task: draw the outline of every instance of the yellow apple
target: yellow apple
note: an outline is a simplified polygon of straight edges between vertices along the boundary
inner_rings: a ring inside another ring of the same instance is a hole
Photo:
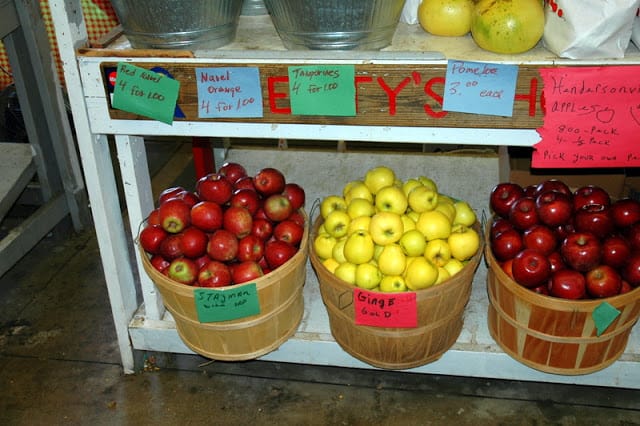
[[[408,197],[409,193],[415,188],[419,186],[422,186],[422,184],[418,179],[414,178],[409,178],[411,179],[407,179],[402,185],[402,188],[405,195],[406,196]]]
[[[438,267],[424,257],[415,257],[407,267],[403,275],[407,287],[411,290],[418,290],[430,287],[430,286],[434,285],[438,277]]]
[[[405,214],[404,213],[401,217],[403,224],[403,232],[408,232],[406,231],[412,230],[416,228],[415,223],[415,222],[409,215]]]
[[[420,215],[421,214],[417,212],[412,210],[408,210],[406,214],[409,218],[413,220],[413,221],[415,224],[418,220]]]
[[[325,197],[322,201],[320,205],[320,212],[323,219],[325,219],[332,211],[337,210],[341,210],[346,212],[347,204],[343,197],[336,195],[330,195]]]
[[[362,198],[353,198],[348,202],[347,207],[347,213],[350,217],[352,219],[363,216],[371,216],[376,213],[376,208],[372,202],[366,199]]]
[[[335,209],[329,213],[325,219],[324,225],[327,233],[335,238],[339,238],[347,235],[348,227],[351,219],[347,212],[343,210]]]
[[[440,211],[448,217],[452,224],[454,220],[456,215],[456,210],[454,204],[448,201],[445,201],[441,200],[441,196],[439,195],[438,203],[437,204],[434,210]]]
[[[374,255],[372,261],[378,262],[377,261],[385,246],[377,244],[375,244],[374,249]]]
[[[362,198],[368,200],[373,204],[374,199],[373,195],[367,186],[362,181],[358,181],[350,186],[349,190],[345,193],[344,198],[347,203],[356,198]]]
[[[358,230],[363,230],[368,232],[371,219],[371,216],[360,216],[351,220],[348,227],[347,236]]]
[[[465,264],[457,259],[452,257],[447,264],[446,263],[443,267],[449,272],[450,276],[453,276],[459,272],[464,268]]]
[[[407,256],[420,256],[424,255],[427,244],[426,240],[424,236],[421,232],[416,229],[412,229],[403,233],[403,234],[399,241],[399,244]]]
[[[433,263],[437,266],[441,267],[445,265],[452,257],[451,252],[449,245],[447,241],[443,239],[433,239],[427,242],[424,252],[424,256]],[[334,250],[335,253],[335,247]]]
[[[368,170],[365,174],[364,179],[364,184],[368,187],[372,194],[376,195],[378,191],[384,187],[388,186],[393,185],[396,180],[396,176],[394,170],[386,166],[378,166]]]
[[[338,239],[332,250],[332,258],[336,260],[339,263],[343,263],[347,261],[344,254],[344,248],[346,241],[347,237],[345,236]]]
[[[346,198],[348,192],[355,186],[360,184],[364,184],[365,183],[361,180],[354,180],[347,182],[348,183],[343,186],[342,196],[345,198]]]
[[[450,275],[448,271],[444,267],[440,266],[438,266],[438,277],[434,285],[438,285],[450,278]]]
[[[340,264],[334,271],[334,275],[340,279],[352,285],[355,285],[356,279],[356,275],[357,265],[349,262],[345,262]]]
[[[438,187],[435,181],[432,179],[426,176],[419,176],[417,179],[422,185],[427,187],[437,192],[438,192]]]
[[[382,277],[379,286],[379,290],[382,292],[402,292],[407,291],[406,284],[404,278],[400,275],[386,275]]]
[[[323,261],[322,262],[323,266],[330,272],[334,274],[336,269],[340,264],[335,259],[331,258],[328,258]]]
[[[446,239],[450,235],[451,229],[451,224],[446,216],[442,213],[435,210],[422,212],[416,224],[416,229],[423,233],[428,242],[429,241],[435,239]]]
[[[400,275],[404,272],[406,265],[406,256],[401,246],[395,242],[391,244],[385,245],[377,260],[378,266],[383,275]]]
[[[382,274],[378,268],[374,265],[370,263],[363,263],[356,266],[355,283],[357,287],[368,289],[372,289],[377,287],[380,283],[382,278]]]
[[[321,233],[316,236],[313,244],[315,252],[321,259],[327,259],[332,257],[332,253],[333,247],[337,242],[336,238],[332,236],[327,233]]]
[[[378,211],[388,211],[402,215],[406,212],[408,204],[407,198],[402,189],[394,185],[384,187],[379,190],[375,197],[375,206]]]
[[[362,230],[354,232],[346,238],[345,245],[343,251],[346,260],[351,263],[358,264],[369,262],[373,258],[375,245],[369,232]]]
[[[455,212],[456,212],[453,222],[455,224],[460,224],[466,226],[471,226],[475,223],[477,218],[475,213],[471,207],[467,202],[463,200],[459,200],[454,203]]]
[[[433,210],[437,206],[438,200],[438,192],[426,186],[422,185],[415,188],[408,194],[408,204],[412,211],[420,213]]]
[[[462,225],[454,225],[448,238],[448,243],[450,247],[452,256],[461,261],[467,260],[474,256],[480,247],[480,238],[477,232],[473,228]]]
[[[372,216],[369,228],[369,232],[375,243],[383,246],[392,243],[399,241],[403,233],[404,227],[400,214],[389,212],[379,212]]]

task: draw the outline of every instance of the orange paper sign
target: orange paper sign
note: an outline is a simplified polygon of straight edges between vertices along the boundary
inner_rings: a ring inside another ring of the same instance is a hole
[[[543,168],[591,168],[614,167],[640,167],[640,74],[640,66],[607,66],[605,67],[573,67],[541,68],[540,73],[544,81],[544,93],[546,110],[543,127],[537,129],[542,140],[534,146],[535,150],[532,157],[532,167]]]
[[[357,288],[354,289],[355,323],[358,325],[364,325],[378,327],[401,328],[413,328],[417,327],[417,304],[415,292],[384,293],[378,292],[373,292]]]

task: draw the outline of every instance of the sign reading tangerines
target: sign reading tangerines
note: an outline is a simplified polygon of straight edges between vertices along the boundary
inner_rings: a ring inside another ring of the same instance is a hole
[[[384,293],[368,291],[363,289],[354,288],[355,324],[360,325],[394,328],[413,328],[417,327],[417,301],[415,292]]]

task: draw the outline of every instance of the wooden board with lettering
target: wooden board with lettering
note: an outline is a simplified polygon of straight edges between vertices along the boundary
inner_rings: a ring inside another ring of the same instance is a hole
[[[447,64],[355,64],[355,99],[356,115],[349,116],[296,115],[292,113],[289,85],[289,68],[301,64],[291,63],[266,64],[262,63],[249,64],[225,63],[166,63],[132,62],[137,66],[165,73],[180,82],[180,91],[176,110],[185,115],[173,117],[177,121],[209,121],[299,124],[432,127],[506,128],[535,129],[543,124],[542,80],[536,66],[520,66],[516,83],[513,112],[511,117],[444,111],[443,106]],[[196,68],[235,67],[239,66],[259,68],[260,86],[262,90],[263,112],[261,117],[245,117],[199,118],[198,89]],[[113,108],[109,104],[109,113],[112,119],[147,119]],[[118,63],[102,63],[106,91],[110,90],[108,77],[117,67]]]

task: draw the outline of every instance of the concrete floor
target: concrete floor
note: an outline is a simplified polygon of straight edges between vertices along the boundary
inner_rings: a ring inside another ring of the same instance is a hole
[[[199,356],[141,353],[136,375],[123,375],[94,230],[74,232],[64,222],[0,279],[0,424],[5,425],[148,425],[229,425],[233,424],[390,425],[640,425],[640,391],[411,374],[386,371],[357,370],[255,361],[237,363],[211,362]]]

